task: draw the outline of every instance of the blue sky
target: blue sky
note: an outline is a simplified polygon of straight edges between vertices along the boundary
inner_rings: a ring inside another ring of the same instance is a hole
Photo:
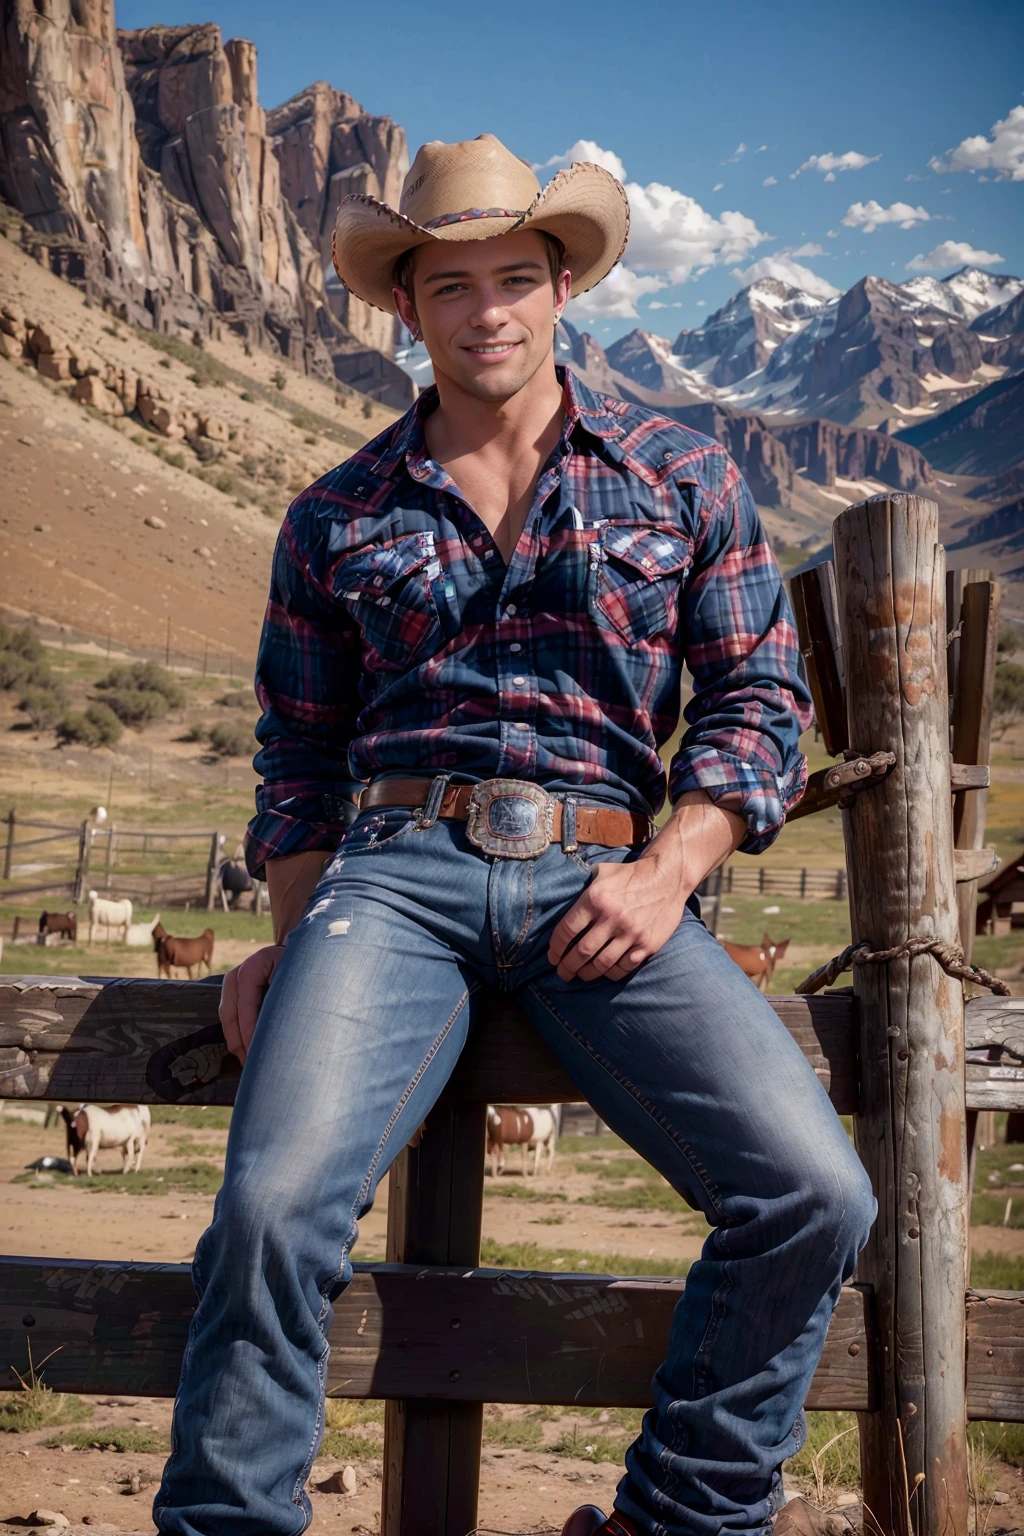
[[[700,321],[741,286],[745,276],[800,267],[841,290],[869,271],[901,282],[919,270],[941,275],[972,258],[995,272],[1024,273],[1024,8],[1019,1],[863,0],[857,7],[828,0],[720,0],[698,7],[686,0],[633,5],[597,0],[582,8],[525,0],[506,6],[474,0],[391,0],[385,5],[239,0],[119,0],[116,19],[122,28],[214,20],[226,36],[245,35],[258,45],[261,101],[269,108],[320,77],[355,95],[369,111],[389,114],[406,128],[412,150],[427,138],[455,140],[492,130],[525,159],[544,165],[582,142],[601,150],[611,168],[625,167],[635,230],[618,283],[602,285],[574,318],[606,343],[637,324],[669,336]]]

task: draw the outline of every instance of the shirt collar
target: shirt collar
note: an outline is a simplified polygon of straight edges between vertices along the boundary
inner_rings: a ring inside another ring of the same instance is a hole
[[[621,457],[614,446],[625,430],[622,421],[603,398],[594,394],[571,369],[559,364],[556,373],[562,386],[566,415],[561,442],[566,445],[577,431],[599,439],[609,447],[614,457]],[[437,406],[438,396],[436,385],[431,384],[418,397],[412,406],[394,426],[382,452],[372,466],[372,472],[386,479],[394,479],[404,472],[413,472],[426,459],[425,420]]]

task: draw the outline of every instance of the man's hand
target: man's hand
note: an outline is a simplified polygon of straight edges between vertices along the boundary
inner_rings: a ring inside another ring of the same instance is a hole
[[[228,1048],[243,1065],[255,1030],[261,1005],[274,972],[284,952],[284,945],[271,945],[258,950],[224,976],[219,1007],[219,1017]]]
[[[635,862],[596,864],[593,879],[581,897],[555,927],[547,955],[562,980],[623,979],[667,942],[682,919],[686,901],[702,880],[738,847],[747,830],[742,818],[715,805],[702,791],[690,791],[680,797],[668,822]]]

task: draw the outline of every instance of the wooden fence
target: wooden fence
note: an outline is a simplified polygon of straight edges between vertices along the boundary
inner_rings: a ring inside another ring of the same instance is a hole
[[[229,851],[227,834],[219,830],[179,831],[125,827],[90,816],[74,826],[23,817],[12,807],[6,815],[0,902],[18,902],[25,898],[50,896],[76,905],[85,900],[89,889],[151,908],[214,907],[217,894],[216,877],[218,868]]]
[[[844,868],[824,869],[773,867],[756,867],[746,864],[740,865],[730,862],[722,872],[721,895],[737,894],[774,895],[795,899],[845,901],[848,894],[847,874]]]
[[[967,1536],[967,1418],[1024,1422],[1024,1293],[980,1292],[966,1286],[970,1130],[979,1110],[1024,1108],[1024,999],[965,995],[930,951],[855,965],[852,989],[769,1000],[818,1073],[837,1111],[853,1115],[857,1147],[872,1177],[881,1212],[854,1285],[845,1286],[806,1405],[858,1412],[865,1500],[881,1536]],[[483,1402],[644,1406],[683,1282],[479,1269],[486,1102],[578,1102],[579,1093],[510,999],[494,995],[418,1145],[404,1149],[391,1169],[386,1264],[357,1266],[353,1283],[335,1305],[327,1388],[336,1396],[386,1398],[382,1536],[464,1536],[476,1526]],[[982,866],[988,711],[953,701],[955,763],[950,760],[945,634],[960,628],[956,691],[992,689],[997,588],[977,581],[950,596],[955,624],[948,623],[935,506],[916,497],[892,495],[850,507],[835,523],[836,566],[808,574],[793,593],[825,739],[850,756],[811,779],[804,813],[843,801],[854,936],[875,950],[972,939],[971,905]],[[9,979],[0,989],[0,1096],[231,1104],[239,1076],[216,1022],[217,987],[204,983]],[[60,1346],[46,1370],[52,1387],[83,1392],[169,1395],[174,1389],[194,1299],[186,1266],[15,1258],[0,1261],[0,1350],[17,1363],[30,1337],[36,1359]]]

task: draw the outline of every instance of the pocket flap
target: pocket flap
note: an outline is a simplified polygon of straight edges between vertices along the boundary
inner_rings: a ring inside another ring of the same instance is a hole
[[[375,600],[389,597],[393,589],[436,558],[431,535],[413,535],[388,546],[374,549],[363,556],[355,556],[340,569],[339,576],[347,596]]]
[[[692,562],[692,545],[684,536],[672,530],[633,524],[607,524],[602,532],[601,543],[605,556],[629,566],[639,574],[649,580],[656,580],[682,572]]]

